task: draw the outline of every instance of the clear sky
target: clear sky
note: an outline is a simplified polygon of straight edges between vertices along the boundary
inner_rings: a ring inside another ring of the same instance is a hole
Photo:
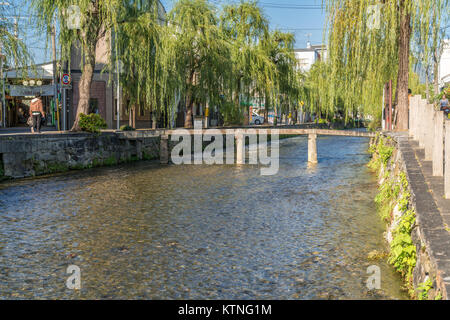
[[[272,29],[278,28],[287,32],[289,31],[294,33],[296,37],[296,48],[305,48],[309,38],[312,44],[321,44],[323,41],[323,29],[326,17],[325,11],[321,9],[322,0],[259,0],[260,7],[262,7],[265,15],[269,20]],[[17,14],[21,16],[18,22],[18,27],[19,37],[23,39],[27,44],[36,63],[48,62],[52,60],[51,47],[46,34],[39,34],[34,28],[29,18],[29,6],[30,0],[9,0],[4,2],[9,2],[11,5],[8,10],[11,17],[8,20],[8,24],[13,31],[14,18],[11,18]],[[225,4],[238,3],[240,0],[208,0],[220,7]],[[175,0],[161,0],[167,11],[171,9]],[[444,26],[447,32],[447,38],[450,32],[450,26]],[[5,11],[8,7],[3,6],[1,9]]]
[[[259,3],[270,23],[272,29],[278,28],[286,32],[291,32],[295,34],[296,38],[296,48],[305,48],[309,38],[312,44],[321,44],[323,41],[323,29],[326,17],[325,11],[321,9],[322,0],[260,0]],[[211,0],[210,2],[214,3],[220,7],[225,4],[239,3],[239,0]],[[167,11],[170,11],[175,0],[161,0]]]
[[[322,34],[325,18],[325,14],[321,8],[321,0],[259,0],[260,5],[263,9],[264,13],[269,20],[272,29],[279,28],[286,32],[293,32],[296,37],[296,48],[305,48],[308,38],[312,44],[321,44],[323,39]],[[9,0],[9,2],[15,6],[14,13],[22,16],[19,20],[19,36],[27,43],[36,63],[48,62],[52,60],[51,47],[46,34],[40,34],[34,30],[33,25],[30,21],[28,16],[29,12],[28,7],[29,0]],[[236,0],[209,0],[220,7],[225,4],[240,2]],[[167,11],[171,9],[175,0],[161,0]]]

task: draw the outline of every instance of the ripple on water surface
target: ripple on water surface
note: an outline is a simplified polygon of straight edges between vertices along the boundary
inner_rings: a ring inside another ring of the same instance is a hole
[[[32,180],[15,181],[0,185],[0,298],[69,298],[224,299],[354,299],[407,298],[399,289],[401,284],[398,277],[384,261],[371,262],[366,259],[370,251],[386,247],[382,235],[384,227],[377,215],[373,200],[376,193],[376,181],[365,166],[368,161],[367,140],[358,138],[324,137],[318,139],[319,165],[312,167],[307,166],[307,140],[301,137],[282,141],[280,153],[280,172],[274,176],[261,176],[258,166],[173,166],[161,167],[152,163],[146,163],[78,172]],[[366,290],[367,267],[375,263],[382,269],[382,290],[375,293]],[[65,287],[67,265],[77,265],[81,269],[82,289],[76,293]]]

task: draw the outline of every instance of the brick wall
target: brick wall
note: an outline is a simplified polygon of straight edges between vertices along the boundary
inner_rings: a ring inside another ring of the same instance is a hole
[[[106,121],[106,81],[93,81],[91,85],[91,99],[98,99],[98,104],[99,113]],[[76,114],[79,100],[79,91],[78,82],[73,82],[73,86],[72,107],[71,113],[74,116],[70,119],[74,119]]]

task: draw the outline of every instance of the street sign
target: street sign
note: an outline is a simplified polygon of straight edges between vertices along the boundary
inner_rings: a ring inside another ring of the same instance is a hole
[[[62,84],[65,85],[70,85],[71,81],[71,78],[69,74],[63,74],[62,79]]]

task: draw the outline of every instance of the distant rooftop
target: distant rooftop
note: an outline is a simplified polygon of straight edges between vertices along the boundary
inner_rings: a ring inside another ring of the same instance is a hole
[[[307,48],[302,48],[294,49],[294,52],[313,52],[317,50],[326,50],[326,46],[322,44],[316,45],[311,45],[309,43]]]
[[[313,52],[317,49],[315,49],[311,47],[312,48],[304,48],[298,49],[294,49],[294,52]]]

